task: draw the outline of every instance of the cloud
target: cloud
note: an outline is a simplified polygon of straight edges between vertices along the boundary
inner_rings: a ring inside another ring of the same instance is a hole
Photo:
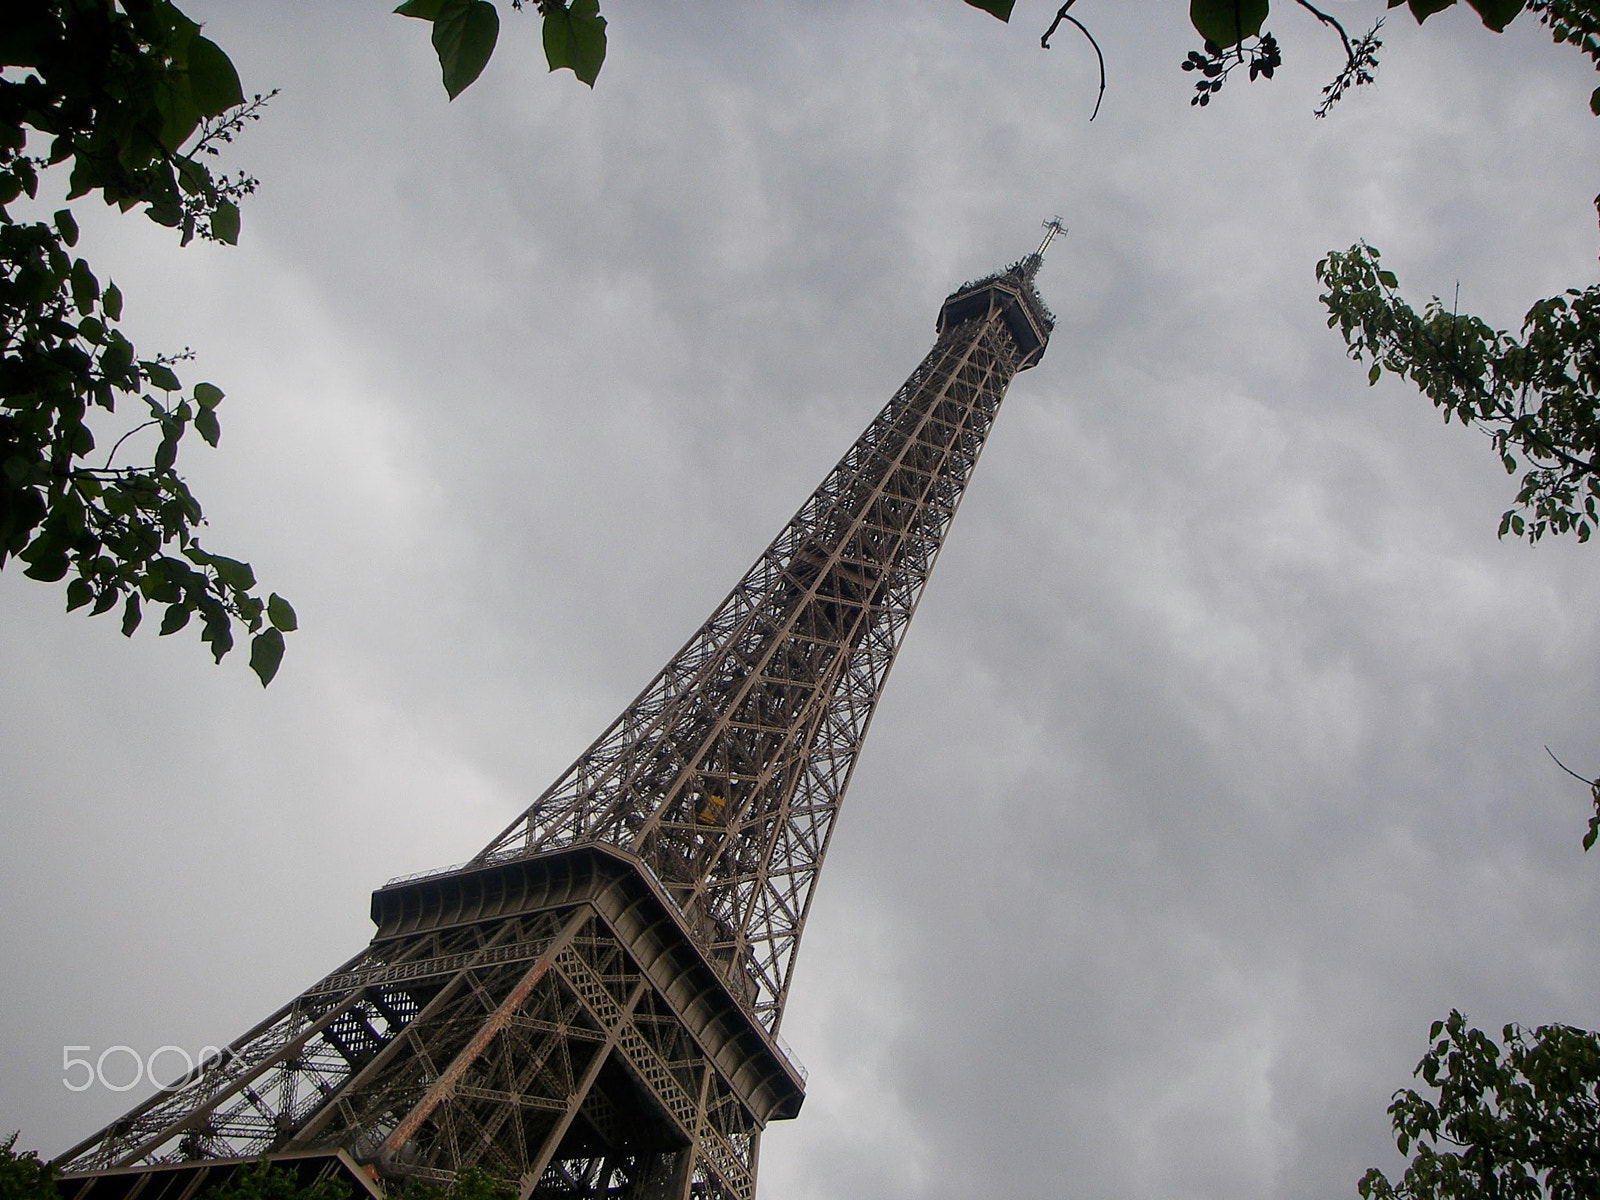
[[[1410,1075],[1429,1021],[1456,1004],[1488,1029],[1508,1020],[1596,1023],[1595,872],[1578,851],[1587,796],[1544,759],[1544,744],[1588,772],[1597,697],[1593,550],[1494,540],[1511,487],[1481,444],[1395,382],[1370,390],[1324,325],[1310,268],[1324,250],[1368,236],[1414,287],[1514,324],[1534,298],[1594,277],[1589,71],[1525,19],[1499,40],[1446,13],[1420,31],[1393,20],[1380,84],[1316,123],[1308,113],[1337,59],[1312,21],[1282,20],[1288,64],[1270,85],[1234,80],[1205,112],[1189,108],[1182,6],[1106,6],[1086,16],[1106,50],[1111,86],[1092,127],[1093,55],[1065,34],[1042,53],[1027,5],[1006,28],[961,4],[610,6],[612,56],[594,92],[542,71],[533,19],[509,14],[495,62],[461,100],[446,106],[424,38],[395,17],[234,2],[193,6],[254,87],[285,87],[238,154],[262,179],[238,251],[178,250],[132,217],[85,222],[89,257],[112,265],[143,344],[196,347],[200,373],[228,390],[220,452],[184,451],[218,549],[250,559],[302,616],[279,680],[263,694],[240,663],[213,669],[197,647],[63,615],[49,588],[0,575],[0,738],[8,1038],[0,1063],[0,1117],[55,1152],[122,1110],[125,1097],[61,1087],[61,1045],[192,1046],[233,1037],[365,942],[365,892],[390,875],[465,858],[538,794],[690,633],[925,352],[945,292],[1031,249],[1042,217],[1067,217],[1040,283],[1060,319],[1048,356],[1013,386],[886,692],[819,886],[784,1033],[813,1071],[804,1113],[765,1137],[762,1194],[769,1199],[1067,1192],[1129,1198],[1348,1194],[1367,1165],[1395,1161],[1383,1107]]]

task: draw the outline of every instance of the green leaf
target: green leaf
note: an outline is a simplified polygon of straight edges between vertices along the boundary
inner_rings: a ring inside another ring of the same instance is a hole
[[[1496,32],[1502,32],[1524,7],[1524,0],[1468,0],[1469,4],[1479,15],[1484,25]]]
[[[215,661],[219,663],[234,645],[232,632],[225,616],[214,622],[208,620],[202,632],[202,641],[209,644]]]
[[[989,13],[1004,22],[1008,22],[1013,8],[1015,0],[965,0],[968,4]]]
[[[1269,10],[1269,0],[1191,0],[1190,11],[1192,24],[1205,40],[1223,49],[1239,44],[1243,39],[1258,35]]]
[[[296,614],[288,601],[276,593],[269,595],[266,611],[272,627],[284,632],[294,632],[298,627]]]
[[[191,195],[203,193],[209,188],[215,188],[209,169],[192,157],[184,155],[174,157],[173,163],[180,185],[185,193]]]
[[[175,463],[177,452],[177,439],[170,437],[164,437],[158,445],[153,461],[154,471],[163,472],[170,470]]]
[[[240,214],[237,205],[230,200],[220,199],[210,215],[210,226],[211,236],[216,240],[228,245],[237,245],[240,228]]]
[[[23,551],[18,557],[31,565],[24,571],[24,576],[43,582],[55,582],[64,577],[70,565],[66,548],[46,534],[41,533]]]
[[[431,40],[439,59],[445,88],[452,101],[479,76],[491,56],[498,37],[499,19],[494,4],[487,0],[444,0],[435,19]]]
[[[202,116],[214,117],[245,102],[238,73],[225,52],[213,42],[203,36],[195,36],[190,44],[188,54],[189,82],[193,100]]]
[[[1600,117],[1600,88],[1596,88],[1591,94],[1590,103],[1591,112]]]
[[[130,591],[125,604],[121,627],[124,637],[131,637],[140,623],[142,616],[138,593]]]
[[[554,0],[544,8],[543,42],[550,71],[570,68],[578,78],[593,87],[606,53],[605,19],[599,14],[598,0],[573,0],[570,7],[558,0]]]
[[[196,402],[202,409],[211,409],[216,407],[226,394],[214,384],[207,382],[201,382],[196,384],[193,390],[193,395]]]
[[[1377,272],[1377,276],[1381,284],[1390,288],[1396,288],[1398,284],[1397,276],[1392,272],[1385,269]]]
[[[79,233],[78,227],[69,209],[61,209],[54,214],[54,221],[63,241],[70,247],[76,244]]]
[[[102,309],[108,318],[114,321],[120,319],[122,308],[122,295],[114,283],[108,285],[101,299]]]
[[[196,429],[207,443],[213,447],[217,447],[220,437],[220,426],[214,408],[201,408],[195,416],[194,423]]]
[[[140,366],[151,385],[161,390],[170,392],[180,390],[181,384],[174,372],[166,365],[157,361],[141,361]]]
[[[179,10],[168,0],[157,0],[153,5],[147,0],[142,7],[154,9],[150,16],[167,35],[159,44],[175,56],[180,55],[199,31],[200,25]]]
[[[65,551],[56,551],[47,555],[41,555],[24,570],[24,576],[43,582],[56,582],[65,576],[69,568],[69,561]]]
[[[224,584],[238,591],[247,591],[255,585],[255,577],[249,564],[219,555],[207,554],[206,561],[215,571]]]
[[[164,613],[159,632],[159,636],[167,636],[179,631],[187,625],[192,614],[192,610],[184,604],[170,604]]]
[[[198,125],[202,114],[194,100],[186,76],[176,72],[169,72],[158,80],[153,90],[156,107],[163,119],[159,139],[161,148],[174,154],[188,139]],[[168,220],[161,223],[174,224],[176,220]]]
[[[407,0],[393,10],[395,14],[430,21],[436,20],[446,0]]]
[[[1407,3],[1419,25],[1431,15],[1454,5],[1457,0],[1389,0],[1389,8],[1397,7],[1401,3]]]
[[[100,294],[100,288],[86,261],[80,258],[73,263],[70,276],[70,286],[75,306],[81,316],[87,316],[91,311]]]
[[[92,588],[86,579],[79,577],[69,582],[67,589],[67,607],[66,611],[70,612],[81,606],[88,604],[93,598]]]
[[[270,627],[254,637],[251,644],[250,666],[265,687],[271,682],[278,670],[284,651],[283,634],[275,627]]]

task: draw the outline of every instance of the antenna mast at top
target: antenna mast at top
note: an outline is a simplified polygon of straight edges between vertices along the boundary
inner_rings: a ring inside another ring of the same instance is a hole
[[[1068,232],[1061,217],[1057,216],[1043,223],[1046,232],[1038,248],[1035,252],[1035,256],[1041,258],[1056,235]]]

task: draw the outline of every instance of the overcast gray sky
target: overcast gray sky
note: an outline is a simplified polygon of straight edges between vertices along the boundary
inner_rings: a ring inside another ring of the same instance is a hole
[[[263,693],[239,655],[216,669],[195,641],[61,613],[61,590],[0,574],[0,939],[0,1129],[54,1154],[140,1096],[63,1087],[62,1046],[198,1047],[231,1039],[367,941],[366,894],[387,877],[466,859],[544,788],[692,631],[928,349],[943,296],[1032,248],[1045,216],[1067,219],[1039,282],[1060,320],[1046,358],[1014,384],[881,705],[818,889],[784,1032],[812,1073],[804,1113],[763,1140],[765,1200],[1056,1195],[1133,1200],[1349,1197],[1366,1166],[1398,1164],[1383,1108],[1422,1054],[1428,1023],[1458,1005],[1480,1024],[1600,1021],[1600,865],[1579,852],[1588,796],[1541,749],[1596,773],[1597,549],[1494,539],[1513,489],[1484,444],[1396,381],[1370,388],[1325,325],[1311,268],[1321,253],[1366,237],[1419,301],[1435,291],[1504,326],[1541,296],[1596,280],[1594,72],[1526,17],[1495,38],[1462,6],[1418,28],[1392,13],[1379,81],[1316,122],[1310,111],[1340,62],[1337,42],[1288,4],[1272,20],[1287,62],[1271,84],[1235,80],[1202,112],[1178,63],[1193,44],[1181,0],[1086,0],[1075,9],[1104,45],[1110,87],[1094,124],[1094,54],[1070,28],[1039,50],[1053,4],[1022,0],[1009,27],[955,1],[607,3],[612,49],[595,91],[542,69],[536,17],[506,12],[499,51],[481,81],[447,105],[423,27],[372,5],[190,0],[253,89],[283,89],[230,161],[260,176],[238,248],[178,247],[167,231],[79,203],[87,256],[127,293],[126,325],[142,350],[195,348],[185,375],[224,387],[222,448],[186,447],[182,465],[206,507],[211,548],[247,559],[301,614],[279,680]],[[1380,4],[1329,3],[1363,29]]]

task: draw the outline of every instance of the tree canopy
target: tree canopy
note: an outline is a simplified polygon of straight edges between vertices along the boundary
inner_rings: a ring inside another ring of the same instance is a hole
[[[1462,1014],[1454,1010],[1430,1029],[1430,1047],[1415,1071],[1430,1091],[1427,1096],[1409,1088],[1396,1092],[1389,1110],[1399,1151],[1413,1156],[1398,1183],[1375,1167],[1358,1184],[1363,1200],[1569,1200],[1600,1195],[1600,1034],[1559,1024],[1528,1030],[1513,1024],[1502,1030],[1503,1046],[1470,1025]]]

